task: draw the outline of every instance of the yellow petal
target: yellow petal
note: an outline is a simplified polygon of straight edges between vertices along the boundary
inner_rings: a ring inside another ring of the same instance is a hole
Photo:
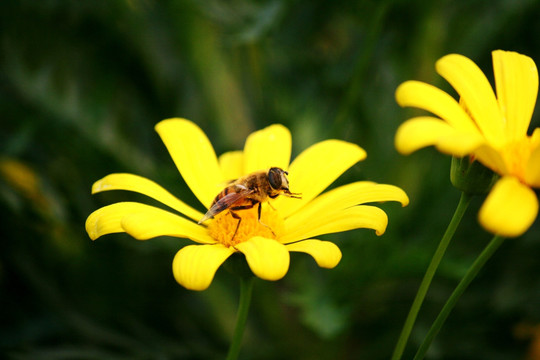
[[[134,202],[120,202],[103,207],[90,214],[86,221],[85,226],[87,233],[93,241],[101,236],[113,233],[125,232],[121,225],[121,221],[123,217],[139,210],[143,204]]]
[[[208,208],[221,189],[221,185],[224,181],[218,163],[214,150],[210,142],[204,133],[197,125],[190,121],[183,119],[174,118],[161,121],[155,127],[185,181],[196,197],[200,200],[202,204]]]
[[[489,82],[485,76],[475,63],[466,57],[458,54],[450,54],[437,61],[436,66],[437,72],[447,80],[451,84],[461,97],[472,117],[488,141],[496,146],[501,145],[505,140],[503,118],[491,86]]]
[[[360,205],[345,209],[309,220],[302,225],[297,225],[293,227],[286,227],[285,235],[278,240],[285,244],[318,236],[324,234],[341,232],[359,228],[367,228],[374,229],[377,235],[382,235],[386,229],[388,221],[386,213],[379,208],[367,205]]]
[[[396,100],[399,105],[403,107],[409,106],[426,110],[438,116],[443,119],[452,127],[458,130],[469,132],[479,132],[469,116],[456,100],[445,92],[431,85],[417,81],[407,81],[399,86],[396,90]]]
[[[223,154],[218,159],[219,163],[224,179],[226,182],[237,179],[244,175],[244,157],[242,151],[231,151]]]
[[[402,154],[407,155],[421,148],[433,145],[435,145],[440,137],[445,136],[455,132],[454,128],[442,120],[431,117],[417,117],[406,121],[398,128],[395,138],[395,147]]]
[[[508,176],[500,179],[495,185],[487,197],[479,212],[479,218],[480,222],[486,229],[492,233],[507,237],[514,237],[519,236],[529,229],[536,217],[538,212],[538,200],[534,191],[513,177]]]
[[[93,194],[104,191],[115,190],[123,190],[137,192],[143,194],[159,201],[166,205],[191,218],[198,221],[202,218],[203,214],[183,202],[174,196],[158,184],[146,178],[131,174],[119,173],[117,174],[111,174],[94,183],[92,189]]]
[[[126,232],[138,239],[145,239],[157,236],[166,235],[189,238],[197,242],[206,243],[213,243],[215,242],[207,233],[205,228],[179,216],[158,208],[145,204],[134,202],[119,202],[99,209],[93,212],[88,218],[85,225],[90,238],[94,240],[101,236],[113,233]]]
[[[436,145],[435,145],[438,150],[444,153],[452,155],[458,157],[463,157],[471,154],[477,149],[485,143],[485,138],[478,134],[472,133],[455,132],[446,136],[439,138]]]
[[[334,268],[341,261],[342,254],[338,246],[331,242],[313,239],[309,239],[285,245],[290,252],[303,252],[312,256],[320,267],[325,268]]]
[[[211,283],[217,270],[221,265],[234,251],[234,249],[225,247],[219,243],[214,245],[193,245],[187,246],[178,251],[174,258],[172,266],[173,270],[173,275],[178,283],[188,289],[192,290],[201,291],[207,289]]]
[[[286,170],[289,164],[291,153],[291,134],[287,128],[279,124],[275,124],[250,134],[246,140],[244,151],[244,174],[248,174],[252,172],[267,169],[271,167],[279,167]]]
[[[206,228],[182,217],[159,208],[143,204],[140,204],[139,208],[131,213],[125,215],[121,220],[121,226],[125,232],[139,240],[145,240],[160,236],[170,236],[184,238],[188,238],[199,243],[214,244],[215,240],[209,236]]]
[[[257,236],[252,238],[247,241],[237,244],[236,248],[244,254],[249,265],[253,273],[260,278],[266,280],[280,280],[287,272],[289,267],[290,257],[287,248],[282,244],[275,240]]]
[[[407,155],[419,149],[427,146],[434,145],[441,151],[456,156],[461,157],[470,153],[484,142],[483,137],[476,132],[467,132],[459,131],[440,119],[425,116],[411,119],[403,123],[398,129],[396,133],[395,142],[396,149],[401,153]]]
[[[272,204],[285,218],[312,200],[349,168],[366,157],[365,151],[357,145],[339,140],[327,140],[313,145],[302,152],[291,164],[289,168],[289,184],[291,192],[300,192],[302,198],[298,199],[286,198],[281,196]]]
[[[285,226],[290,230],[294,231],[298,228],[303,227],[306,222],[312,221],[316,223],[324,221],[324,218],[331,214],[356,205],[373,202],[394,201],[398,201],[404,206],[408,205],[409,200],[405,192],[401,189],[395,186],[364,181],[365,182],[357,182],[338,187],[319,196],[309,203],[299,211],[285,220]]]
[[[506,120],[506,133],[510,141],[519,139],[526,135],[532,116],[536,102],[538,90],[538,72],[534,61],[529,57],[514,52],[497,50],[492,53],[498,101],[502,112],[505,116]]]

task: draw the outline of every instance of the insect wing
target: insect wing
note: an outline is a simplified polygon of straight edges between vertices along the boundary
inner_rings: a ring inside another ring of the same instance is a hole
[[[221,198],[215,203],[213,204],[204,216],[198,223],[199,224],[211,218],[225,210],[229,208],[236,202],[240,200],[252,191],[244,190],[246,191],[234,192],[229,193]]]

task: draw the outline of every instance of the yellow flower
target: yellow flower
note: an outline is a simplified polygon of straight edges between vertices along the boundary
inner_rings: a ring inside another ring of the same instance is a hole
[[[315,144],[303,152],[289,165],[291,150],[291,134],[283,125],[274,125],[253,133],[247,139],[243,151],[228,152],[217,158],[209,140],[199,127],[190,121],[182,119],[168,119],[157,124],[156,129],[185,181],[199,201],[208,209],[214,199],[229,181],[258,170],[279,167],[288,171],[291,191],[302,194],[301,200],[282,196],[262,204],[262,215],[259,223],[256,208],[236,211],[242,218],[242,224],[231,242],[238,221],[225,211],[203,225],[197,224],[204,214],[186,204],[151,180],[132,174],[111,174],[96,182],[91,189],[93,193],[111,190],[126,190],[141,193],[161,202],[173,211],[134,202],[117,203],[98,209],[89,216],[86,222],[86,229],[92,241],[105,234],[125,232],[140,240],[161,236],[189,238],[198,244],[181,248],[173,259],[173,274],[178,283],[191,290],[204,290],[209,286],[219,266],[235,252],[243,253],[252,272],[262,279],[277,280],[285,276],[289,266],[289,251],[306,253],[312,256],[320,267],[334,268],[342,258],[339,248],[331,242],[312,238],[320,235],[360,228],[372,228],[380,236],[385,230],[388,221],[385,212],[375,206],[361,204],[383,201],[399,201],[405,206],[408,202],[407,195],[398,187],[365,181],[344,185],[318,196],[324,190],[347,169],[366,157],[365,151],[356,145],[338,140],[328,140]]]
[[[436,71],[449,82],[460,96],[460,103],[441,90],[428,84],[416,81],[408,81],[400,85],[396,92],[396,100],[402,106],[410,106],[427,110],[438,117],[422,116],[410,119],[399,127],[395,140],[396,147],[401,153],[408,154],[422,147],[433,145],[442,152],[458,157],[469,155],[501,176],[490,192],[479,213],[479,221],[490,232],[508,237],[520,236],[533,224],[538,212],[538,200],[532,188],[540,188],[540,129],[535,129],[531,136],[527,135],[538,92],[538,73],[534,61],[529,57],[513,52],[498,50],[492,53],[493,61],[496,95],[486,77],[473,61],[463,56],[455,54],[447,55],[436,62]]]

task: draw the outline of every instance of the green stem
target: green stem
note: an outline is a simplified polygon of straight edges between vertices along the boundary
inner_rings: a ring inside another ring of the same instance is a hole
[[[409,337],[424,299],[435,273],[446,250],[469,204],[472,196],[462,192],[459,202],[452,218],[434,254],[423,278],[417,293],[405,322],[401,333],[396,345],[392,356],[392,360],[399,360],[402,356]]]
[[[458,300],[471,282],[477,275],[482,268],[504,241],[504,238],[500,236],[494,236],[490,243],[486,246],[482,252],[471,266],[447,301],[431,327],[423,342],[415,355],[414,360],[419,360],[423,359],[427,351],[435,336],[436,336]]]
[[[226,360],[236,360],[240,352],[241,344],[251,300],[254,278],[253,276],[245,277],[247,276],[242,276],[241,278],[239,306],[237,315],[237,319],[233,336]]]

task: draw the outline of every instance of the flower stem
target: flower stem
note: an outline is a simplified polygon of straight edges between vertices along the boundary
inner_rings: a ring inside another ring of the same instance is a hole
[[[434,254],[423,278],[415,298],[411,307],[396,345],[392,356],[392,360],[399,360],[402,356],[409,337],[424,299],[435,273],[446,250],[470,202],[472,196],[462,192],[459,202],[452,218]]]
[[[247,319],[248,312],[250,305],[254,280],[254,276],[241,276],[240,293],[240,297],[236,323],[232,341],[228,353],[226,360],[237,360],[240,351],[242,339]]]
[[[436,336],[458,300],[471,282],[482,268],[504,241],[504,237],[498,236],[494,236],[488,245],[484,249],[469,269],[449,298],[434,322],[420,347],[415,355],[414,360],[422,360],[434,338]]]

